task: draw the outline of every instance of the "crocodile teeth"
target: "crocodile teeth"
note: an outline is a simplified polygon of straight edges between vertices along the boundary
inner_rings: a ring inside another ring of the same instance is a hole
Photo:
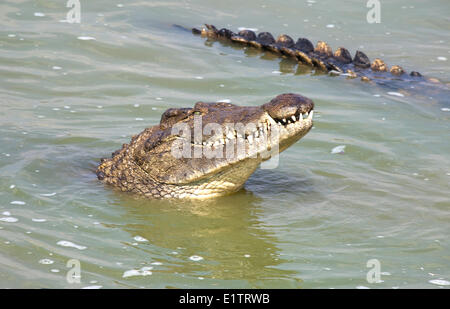
[[[285,125],[286,122],[286,119],[284,118],[283,117],[282,121]]]
[[[303,116],[300,112],[299,119],[299,121],[303,121]]]
[[[305,118],[309,117],[308,116],[308,112],[307,112],[304,114]]]
[[[250,134],[247,138],[249,143],[252,144],[253,140],[252,134],[251,136]]]
[[[313,115],[314,111],[312,110],[309,115],[308,118],[308,119],[312,119],[313,117]]]
[[[295,115],[294,114],[293,116],[291,116],[292,119],[295,123],[296,119]]]

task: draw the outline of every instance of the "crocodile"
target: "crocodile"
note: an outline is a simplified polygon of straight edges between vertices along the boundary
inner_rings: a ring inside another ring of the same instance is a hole
[[[299,63],[298,72],[305,73],[308,69],[317,74],[327,74],[333,76],[340,76],[350,79],[358,78],[364,82],[382,87],[395,94],[414,96],[424,101],[436,102],[445,106],[449,106],[450,84],[441,81],[433,77],[427,77],[416,71],[407,72],[399,65],[388,66],[382,59],[376,58],[372,62],[364,52],[357,50],[353,57],[347,48],[339,47],[333,52],[332,48],[324,41],[318,41],[315,47],[309,39],[301,37],[295,41],[290,35],[282,34],[276,38],[269,32],[256,33],[249,29],[243,29],[236,33],[226,28],[219,29],[213,25],[206,24],[200,28],[189,28],[178,25],[172,25],[184,32],[189,32],[207,39],[207,42],[218,41],[223,45],[246,49],[250,53],[258,51],[288,60]]]
[[[201,29],[195,28],[191,29],[192,33],[207,38],[241,45],[255,48],[293,59],[304,65],[310,66],[319,72],[329,73],[333,75],[343,75],[352,78],[360,78],[364,81],[369,81],[373,78],[388,79],[419,80],[423,78],[422,74],[416,71],[411,71],[408,75],[400,65],[394,65],[389,68],[387,64],[378,57],[371,62],[369,58],[364,52],[357,50],[354,56],[344,47],[340,47],[333,53],[332,49],[325,41],[320,41],[314,46],[311,41],[306,38],[300,38],[296,41],[287,34],[282,34],[275,38],[270,32],[261,32],[257,34],[253,31],[248,29],[244,29],[236,33],[231,30],[224,28],[219,29],[213,25],[209,24],[205,24]],[[174,25],[178,27],[182,26]]]
[[[129,144],[123,144],[122,148],[114,152],[111,158],[102,160],[96,171],[98,179],[121,190],[150,198],[159,199],[171,198],[202,199],[226,195],[238,191],[261,163],[289,147],[309,132],[313,125],[314,104],[312,100],[299,94],[287,93],[279,95],[263,105],[257,106],[239,106],[226,102],[197,102],[193,108],[169,108],[162,115],[159,124],[145,129],[140,134],[133,136]]]

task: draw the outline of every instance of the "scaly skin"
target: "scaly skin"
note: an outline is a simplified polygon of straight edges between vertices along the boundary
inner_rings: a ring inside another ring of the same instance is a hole
[[[207,103],[199,102],[192,108],[169,109],[163,113],[160,124],[146,129],[131,140],[130,144],[124,144],[121,149],[113,153],[112,158],[102,160],[96,171],[98,178],[107,184],[113,185],[120,190],[134,193],[150,198],[179,198],[204,199],[232,193],[240,189],[248,178],[263,161],[284,150],[301,138],[311,129],[314,103],[309,99],[298,94],[283,94],[260,106],[242,107],[227,103]],[[180,157],[172,150],[180,149],[182,145],[189,155]],[[188,130],[179,131],[180,126]],[[215,155],[211,156],[212,151]]]
[[[317,70],[334,74],[347,76],[351,78],[360,78],[364,81],[368,81],[374,78],[390,79],[419,80],[424,79],[419,72],[413,71],[408,74],[404,71],[402,67],[395,65],[389,68],[381,59],[377,58],[371,63],[369,59],[363,52],[357,51],[353,58],[348,50],[342,47],[338,48],[333,54],[331,47],[323,41],[319,41],[315,47],[307,38],[299,38],[296,43],[290,36],[285,34],[281,35],[275,40],[273,36],[268,32],[261,32],[257,36],[255,32],[248,30],[243,30],[237,33],[225,28],[219,29],[212,25],[207,24],[201,29],[192,28],[192,33],[212,39],[230,42],[253,47],[297,60],[300,63],[311,67]]]
[[[364,82],[382,87],[391,91],[400,93],[406,96],[413,96],[430,104],[437,104],[447,107],[449,106],[450,84],[442,82],[435,78],[422,76],[419,72],[413,71],[408,74],[403,68],[398,65],[389,66],[382,60],[378,58],[372,61],[361,51],[356,51],[353,58],[347,49],[340,47],[334,52],[327,43],[320,41],[314,46],[307,38],[300,38],[295,42],[290,36],[283,34],[276,39],[268,32],[262,32],[258,34],[249,30],[243,30],[237,33],[225,28],[219,29],[212,25],[206,24],[202,29],[193,28],[189,29],[178,25],[173,25],[180,29],[188,31],[205,38],[209,41],[218,41],[223,44],[246,48],[248,47],[278,56],[282,58],[291,59],[301,64],[300,72],[308,67],[317,72],[322,72],[334,76],[343,76],[349,79],[359,78]]]

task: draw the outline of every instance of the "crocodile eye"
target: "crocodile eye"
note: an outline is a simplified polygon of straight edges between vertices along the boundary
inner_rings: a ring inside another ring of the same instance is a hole
[[[196,111],[195,110],[194,115],[201,115],[201,112],[200,111]]]

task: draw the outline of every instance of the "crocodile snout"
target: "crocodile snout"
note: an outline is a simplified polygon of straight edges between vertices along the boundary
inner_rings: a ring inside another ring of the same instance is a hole
[[[314,108],[314,104],[312,100],[303,96],[298,94],[289,93],[279,95],[273,99],[269,102],[263,105],[263,109],[274,119],[287,119],[293,116],[297,117],[301,114],[308,113]]]

